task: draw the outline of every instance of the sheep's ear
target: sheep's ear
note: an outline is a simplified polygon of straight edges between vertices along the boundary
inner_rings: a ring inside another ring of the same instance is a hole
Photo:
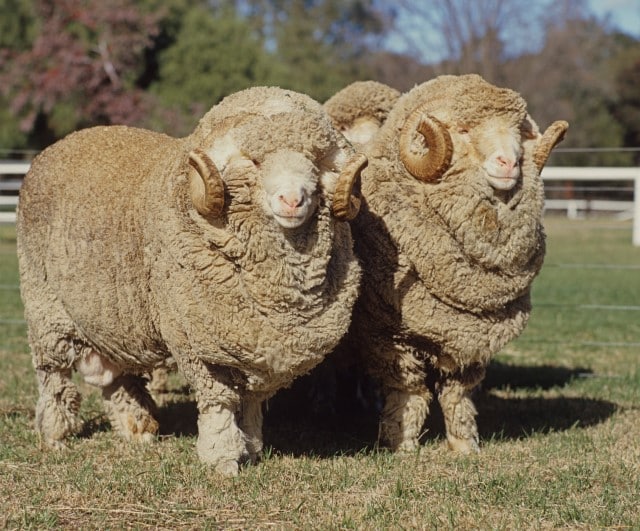
[[[542,170],[548,159],[553,148],[564,139],[565,134],[569,126],[568,122],[562,120],[560,121],[556,121],[547,128],[537,144],[534,154],[534,162],[538,169],[538,172]]]
[[[526,117],[521,124],[520,130],[522,136],[524,140],[533,140],[537,139],[540,135],[539,129],[537,125],[528,113]]]
[[[189,174],[190,188],[191,199],[195,208],[202,216],[212,218],[217,218],[221,216],[224,208],[224,184],[215,163],[211,159],[205,152],[199,149],[195,149],[189,153],[188,162],[191,167]]]

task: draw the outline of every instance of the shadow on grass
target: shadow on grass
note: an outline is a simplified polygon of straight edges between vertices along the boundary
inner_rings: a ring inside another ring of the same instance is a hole
[[[515,439],[525,439],[533,435],[567,430],[574,427],[584,428],[602,423],[616,411],[617,405],[604,400],[585,398],[502,398],[487,394],[482,394],[476,401],[478,412],[478,425],[481,438],[498,440]]]
[[[473,397],[478,411],[478,424],[481,439],[506,440],[525,439],[534,435],[596,425],[605,421],[616,411],[617,406],[605,400],[569,397],[498,397],[491,391],[502,389],[546,390],[564,387],[575,379],[591,375],[592,371],[583,367],[569,368],[550,366],[517,366],[494,362],[490,366],[482,386]],[[280,392],[271,402],[271,409],[265,416],[265,442],[279,452],[296,456],[307,455],[330,457],[336,454],[351,455],[372,451],[377,445],[377,425],[381,402],[368,393],[369,403],[363,403],[362,394],[339,388],[356,384],[348,380],[339,382],[333,400],[322,399],[318,407],[318,398],[312,390],[319,388],[313,373],[296,382],[292,388]],[[431,413],[425,426],[422,442],[444,438],[444,419],[435,399],[431,406]]]
[[[264,420],[264,443],[277,453],[298,456],[332,457],[336,455],[353,455],[374,452],[377,446],[378,419],[382,401],[371,383],[351,374],[340,375],[315,372],[296,381],[292,387],[281,391],[266,404]],[[592,374],[589,369],[546,366],[518,366],[493,362],[482,385],[473,398],[478,411],[478,423],[481,439],[504,440],[525,439],[534,435],[596,425],[606,420],[616,411],[617,405],[604,400],[570,397],[503,397],[495,395],[497,390],[547,390],[555,387],[562,388],[575,379]],[[197,436],[197,406],[187,387],[174,390],[160,397],[157,417],[160,424],[160,434],[189,437]],[[434,400],[422,441],[436,440],[444,437],[444,423],[438,403]],[[95,433],[108,430],[110,425],[104,416],[85,421],[80,437],[90,437]]]
[[[91,439],[96,433],[107,432],[111,430],[111,426],[110,422],[106,416],[101,415],[83,421],[81,429],[76,435],[77,438],[82,439]]]
[[[521,366],[506,364],[494,360],[488,367],[486,376],[482,384],[483,390],[506,387],[514,389],[523,388],[541,389],[546,390],[555,387],[561,387],[578,378],[593,374],[591,369],[579,367],[569,368],[549,365],[533,366]]]
[[[184,390],[182,396],[178,397],[178,400],[170,401],[170,396],[165,400],[163,405],[158,408],[157,419],[160,425],[160,435],[191,436],[197,435],[197,421],[198,413],[195,400],[189,397],[188,390]],[[175,399],[176,395],[174,392],[173,396]]]
[[[506,439],[522,439],[534,434],[541,434],[569,429],[573,427],[589,427],[605,421],[616,411],[617,407],[614,403],[600,399],[573,397],[501,397],[491,394],[491,390],[508,389],[515,390],[519,389],[548,390],[554,388],[562,388],[576,379],[594,375],[591,370],[583,367],[569,368],[549,365],[535,366],[521,366],[492,362],[488,369],[482,388],[475,400],[478,411],[478,425],[481,438]]]

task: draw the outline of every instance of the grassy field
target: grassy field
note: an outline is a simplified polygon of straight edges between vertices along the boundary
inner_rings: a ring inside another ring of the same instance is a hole
[[[542,272],[534,286],[534,311],[527,331],[496,357],[476,398],[482,442],[481,455],[460,458],[445,449],[441,420],[435,410],[418,453],[398,456],[376,447],[376,418],[345,402],[333,416],[306,411],[290,392],[282,394],[265,418],[266,451],[261,464],[245,468],[236,479],[222,479],[199,463],[195,454],[195,405],[182,381],[174,377],[160,407],[161,435],[155,445],[129,446],[112,434],[97,395],[87,388],[81,413],[86,426],[63,453],[42,449],[32,427],[37,390],[29,356],[19,294],[14,228],[0,226],[0,528],[264,529],[430,529],[434,528],[487,529],[640,529],[640,248],[632,248],[630,223],[548,219],[548,255]]]

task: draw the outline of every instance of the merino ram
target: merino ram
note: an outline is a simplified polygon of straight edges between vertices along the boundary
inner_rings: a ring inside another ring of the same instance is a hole
[[[44,151],[34,162],[22,186],[17,226],[21,288],[39,391],[35,426],[45,442],[55,447],[78,428],[79,393],[70,378],[74,369],[89,383],[101,387],[113,426],[127,439],[150,440],[159,429],[143,374],[172,357],[195,393],[199,412],[197,450],[200,458],[228,476],[236,474],[240,463],[257,458],[262,446],[262,401],[320,362],[346,332],[359,285],[360,268],[354,256],[348,220],[357,213],[359,199],[351,194],[353,185],[366,162],[335,129],[320,105],[306,96],[275,88],[257,87],[230,96],[208,112],[191,135],[182,140],[140,129],[116,126],[91,128],[71,135]]]
[[[366,146],[375,135],[385,121],[401,94],[396,89],[375,81],[357,81],[337,93],[324,104],[325,109],[334,124],[342,134],[356,146]]]
[[[545,239],[542,223],[543,191],[540,173],[553,147],[561,140],[568,126],[564,121],[554,122],[542,135],[528,113],[524,99],[512,90],[495,87],[476,75],[437,77],[398,97],[385,121],[376,115],[368,139],[361,136],[370,164],[361,177],[363,202],[360,215],[352,223],[356,252],[363,264],[363,289],[356,305],[347,344],[360,354],[361,363],[381,382],[385,401],[380,419],[381,439],[396,450],[415,449],[435,390],[444,415],[447,441],[452,448],[465,453],[479,450],[476,411],[469,393],[482,380],[492,355],[523,331],[530,313],[530,285],[544,263]],[[333,119],[349,136],[345,99],[370,99],[365,90],[376,90],[375,84],[349,86],[324,105],[331,115],[338,101],[343,114]],[[353,119],[364,120],[360,103],[354,105]]]

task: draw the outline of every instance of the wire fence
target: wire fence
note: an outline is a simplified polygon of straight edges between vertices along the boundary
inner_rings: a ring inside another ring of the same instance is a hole
[[[640,305],[584,303],[570,303],[550,301],[535,301],[534,308],[562,309],[577,312],[585,311],[602,313],[609,312],[618,312],[631,313],[640,312]],[[542,337],[520,337],[519,342],[534,344],[558,344],[585,347],[620,348],[640,348],[640,341],[581,341],[573,339],[549,339]],[[546,268],[573,269],[602,269],[614,271],[635,270],[640,270],[640,265],[627,265],[576,263],[554,263],[543,266]],[[20,318],[0,316],[0,326],[26,326],[26,321]],[[0,284],[0,291],[10,291],[19,292],[19,284]],[[0,349],[7,349],[9,345],[0,344]],[[4,336],[0,329],[0,337]]]

